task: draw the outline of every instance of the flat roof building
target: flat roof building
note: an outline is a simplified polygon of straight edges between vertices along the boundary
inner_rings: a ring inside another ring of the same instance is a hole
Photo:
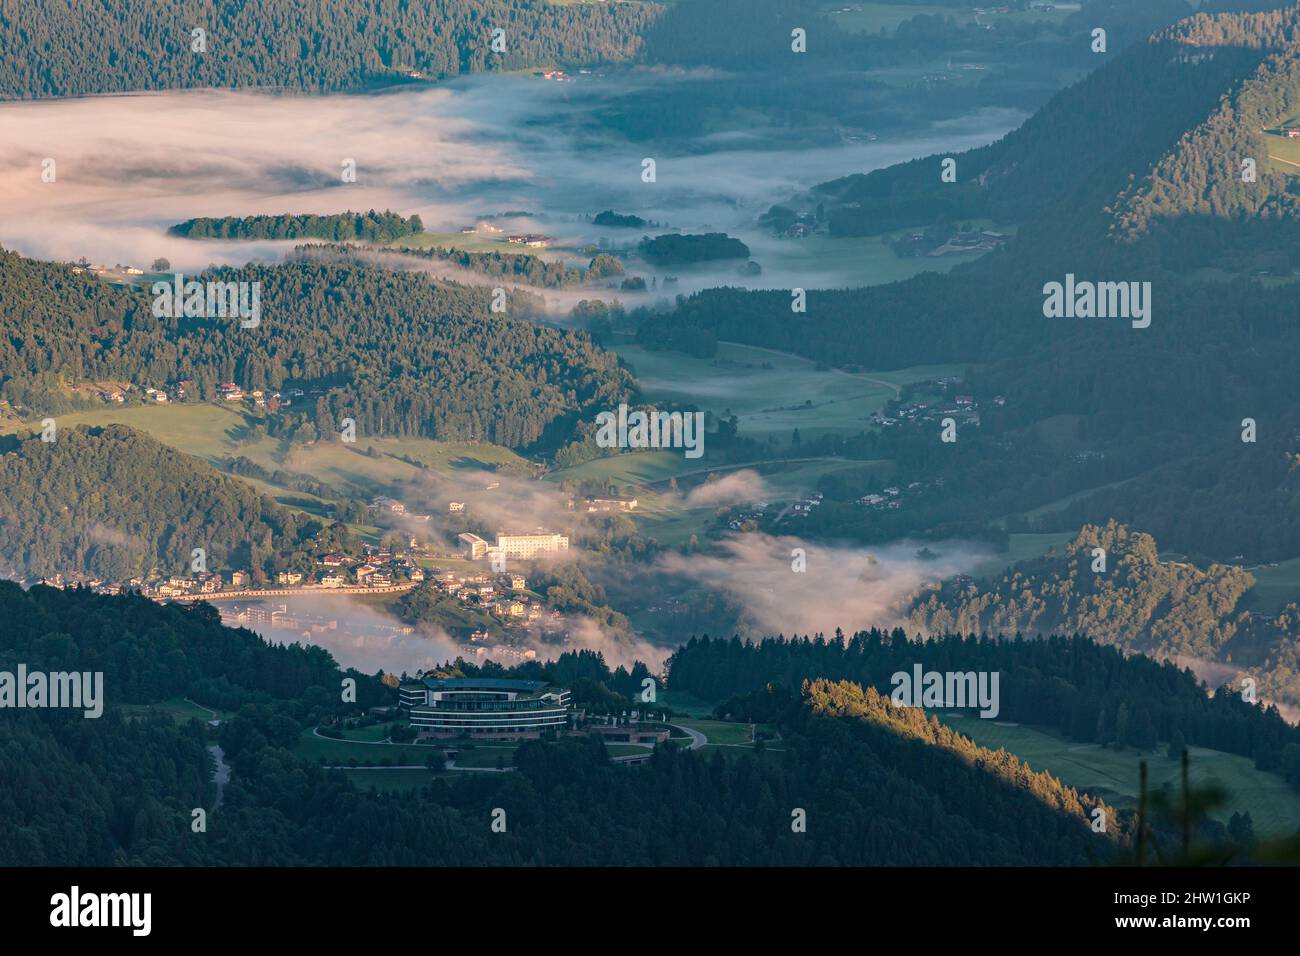
[[[487,541],[477,535],[469,533],[462,533],[458,535],[458,540],[467,557],[471,560],[477,560],[487,555],[488,547]]]
[[[523,560],[529,560],[540,554],[567,551],[569,547],[568,535],[540,531],[532,534],[505,534],[499,533],[497,537],[496,550],[508,558]]]
[[[399,706],[408,711],[411,726],[421,733],[433,736],[467,736],[496,739],[534,738],[549,730],[562,731],[568,726],[570,711],[570,691],[541,681],[488,678],[433,678],[420,681],[402,683],[399,688]]]

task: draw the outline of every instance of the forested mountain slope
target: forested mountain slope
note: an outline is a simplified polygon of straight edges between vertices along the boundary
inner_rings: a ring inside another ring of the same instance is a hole
[[[255,569],[262,574],[264,561],[315,549],[310,537],[321,530],[322,524],[290,511],[245,483],[125,426],[115,425],[99,428],[58,428],[51,443],[38,436],[0,439],[0,482],[6,491],[0,498],[0,567],[5,575],[28,578],[75,572],[120,582],[158,569],[165,573],[189,573],[195,548],[204,550],[206,569],[215,572]]]
[[[1203,569],[1182,560],[1161,560],[1155,538],[1112,521],[1102,526],[1085,526],[1061,553],[1015,564],[998,578],[972,584],[968,579],[951,581],[920,595],[911,606],[910,623],[920,633],[1084,634],[1097,643],[1161,659],[1178,658],[1221,663],[1254,680],[1261,693],[1288,705],[1300,705],[1300,677],[1296,668],[1300,642],[1294,604],[1279,615],[1250,610],[1246,598],[1257,579],[1244,569],[1214,563]],[[1105,563],[1099,564],[1098,548]]]
[[[313,407],[295,407],[283,427],[286,433],[303,428],[303,437],[334,436],[343,418],[354,418],[359,435],[414,435],[453,440],[484,440],[516,448],[566,436],[579,415],[593,407],[615,406],[632,388],[631,376],[583,332],[564,331],[491,312],[492,289],[433,282],[418,274],[387,271],[354,263],[296,260],[280,266],[216,270],[202,280],[259,283],[260,316],[255,327],[245,327],[239,318],[193,318],[154,314],[154,298],[147,291],[115,289],[67,267],[0,252],[0,395],[41,412],[67,406],[60,386],[89,380],[122,379],[141,385],[191,381],[198,399],[216,398],[220,383],[232,382],[246,389],[277,390],[290,382],[319,391]],[[512,294],[511,304],[525,311],[529,303]]]
[[[513,773],[431,777],[428,786],[398,794],[359,791],[340,771],[323,769],[293,751],[302,731],[350,708],[338,703],[341,673],[320,649],[272,647],[250,632],[221,628],[211,608],[163,607],[135,597],[108,598],[0,583],[0,617],[16,624],[0,634],[0,667],[24,660],[32,669],[103,669],[106,710],[96,721],[55,709],[24,710],[7,718],[0,730],[0,860],[9,865],[207,864],[318,865],[650,865],[1064,865],[1108,859],[1124,841],[1123,828],[1106,836],[1090,832],[1086,811],[1095,804],[1046,775],[1029,773],[1015,758],[981,749],[852,685],[817,684],[790,719],[784,759],[698,754],[664,746],[644,768],[614,767],[602,743],[589,739],[524,744]],[[122,704],[147,704],[181,696],[235,713],[215,733],[233,770],[221,807],[213,809],[205,731],[197,721],[179,725],[163,714],[127,718]],[[359,683],[356,710],[393,696],[375,680],[353,674]],[[191,810],[208,806],[206,833],[191,832]],[[492,811],[499,806],[509,815],[506,833],[491,832]],[[795,832],[790,824],[796,807],[807,814],[807,832]]]
[[[885,370],[943,361],[968,366],[965,389],[982,403],[980,428],[963,430],[957,445],[939,446],[935,433],[887,432],[864,437],[858,455],[906,461],[918,480],[944,473],[956,492],[947,493],[946,507],[990,519],[1108,484],[1105,505],[1143,529],[1142,504],[1158,499],[1159,531],[1179,548],[1223,560],[1242,553],[1255,560],[1300,555],[1300,536],[1281,474],[1294,430],[1292,372],[1300,361],[1300,313],[1293,285],[1278,283],[1300,264],[1290,178],[1269,168],[1261,152],[1256,183],[1240,183],[1239,135],[1256,136],[1259,124],[1279,122],[1294,92],[1291,69],[1300,5],[1266,13],[1193,18],[1126,50],[1050,102],[1019,129],[993,145],[956,156],[957,182],[944,183],[938,156],[824,184],[815,191],[835,232],[852,235],[980,216],[1016,223],[1019,232],[1002,249],[952,271],[869,288],[807,292],[806,312],[793,311],[789,291],[707,290],[680,301],[668,312],[638,314],[641,344],[711,356],[719,339],[787,350],[833,365]],[[1150,326],[1134,329],[1127,318],[1048,318],[1044,293],[1070,276],[1079,282],[1149,283]],[[1234,525],[1197,510],[1188,529],[1171,530],[1168,514],[1217,494],[1245,505]],[[1185,469],[1163,487],[1147,479],[1119,484],[1158,468]],[[1116,229],[1119,222],[1142,224],[1144,233],[1127,240]],[[1093,522],[1111,516],[1086,501],[1078,506]],[[982,475],[983,489],[963,487],[958,473]],[[1241,441],[1247,418],[1258,427],[1258,444]],[[1244,488],[1267,489],[1267,501],[1246,502]],[[1003,498],[1019,491],[1023,505],[1011,506]],[[983,513],[995,497],[1001,514]],[[1052,531],[1079,526],[1058,519]]]
[[[359,5],[348,0],[302,3],[295,0],[261,0],[255,3],[226,3],[215,0],[153,0],[145,5],[127,0],[43,0],[39,3],[7,0],[0,2],[0,98],[33,98],[181,88],[260,87],[310,92],[353,89],[374,81],[392,82],[411,70],[433,78],[463,73],[625,60],[637,53],[641,34],[661,8],[641,3],[559,4],[529,0],[369,0]],[[504,52],[492,51],[493,29],[503,30]],[[201,51],[196,51],[195,29],[203,31]]]
[[[807,680],[849,681],[888,694],[893,690],[891,675],[921,666],[925,671],[1000,673],[1000,720],[1051,727],[1080,742],[1150,747],[1180,735],[1189,743],[1255,758],[1259,768],[1284,773],[1292,784],[1300,787],[1300,731],[1285,722],[1276,710],[1244,703],[1240,693],[1223,687],[1210,696],[1190,672],[1137,654],[1130,656],[1081,636],[1014,637],[1010,635],[937,636],[913,641],[901,628],[888,633],[875,629],[846,636],[770,637],[758,640],[691,638],[668,661],[668,689],[723,702],[718,710],[759,722],[777,719],[782,711],[781,693],[761,697],[764,688],[783,688],[787,698]],[[1122,707],[1127,719],[1118,719]]]

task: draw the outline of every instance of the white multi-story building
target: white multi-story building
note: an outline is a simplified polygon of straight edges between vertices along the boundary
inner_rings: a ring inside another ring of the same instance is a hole
[[[530,560],[540,554],[554,553],[568,551],[569,541],[567,535],[540,531],[532,534],[498,534],[495,549],[509,559]]]

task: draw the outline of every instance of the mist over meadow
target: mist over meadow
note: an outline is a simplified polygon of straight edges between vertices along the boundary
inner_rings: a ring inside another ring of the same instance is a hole
[[[718,285],[829,287],[862,283],[861,271],[802,257],[794,269],[783,264],[781,241],[758,230],[755,219],[772,204],[825,180],[939,152],[956,152],[997,139],[1024,119],[1019,111],[993,108],[883,136],[878,141],[792,147],[771,128],[707,134],[661,143],[632,142],[591,119],[592,113],[636,110],[641,92],[673,83],[707,83],[707,76],[633,70],[558,83],[516,76],[477,77],[368,95],[290,96],[251,92],[190,91],[5,104],[0,107],[0,244],[36,258],[147,266],[160,256],[182,271],[284,257],[295,241],[194,241],[166,235],[167,227],[191,218],[377,209],[421,215],[427,232],[454,232],[484,216],[520,213],[497,220],[508,231],[536,231],[556,237],[561,248],[607,240],[625,248],[647,233],[724,231],[743,239],[765,271],[758,277],[740,277],[737,261],[714,268],[679,271],[678,293]],[[663,228],[604,229],[585,220],[603,209],[634,213]],[[481,283],[487,280],[451,267],[426,267],[441,277]],[[644,158],[656,160],[657,182],[641,182]],[[342,183],[342,163],[356,160],[356,183]],[[567,307],[580,293],[548,294],[555,307]],[[42,182],[42,162],[54,159],[56,181]]]

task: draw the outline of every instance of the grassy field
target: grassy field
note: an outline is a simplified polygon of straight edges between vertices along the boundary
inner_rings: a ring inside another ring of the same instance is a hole
[[[550,262],[560,262],[568,266],[586,266],[591,258],[573,250],[554,247],[540,248],[524,246],[507,242],[504,233],[499,235],[427,232],[399,238],[386,244],[392,247],[415,249],[441,248],[470,252],[497,252],[518,255],[528,255]],[[520,71],[525,75],[534,71]]]
[[[677,721],[683,726],[689,726],[705,734],[709,741],[699,751],[702,756],[709,757],[715,752],[720,752],[726,759],[756,754],[756,742],[750,740],[748,724],[708,720]],[[767,759],[770,754],[779,754],[785,750],[785,743],[779,739],[767,739],[762,742],[762,758]],[[756,735],[766,733],[774,738],[774,727],[766,724],[758,724],[755,729]]]
[[[424,769],[398,769],[381,768],[377,769],[347,769],[343,771],[359,790],[367,790],[372,786],[381,791],[390,792],[406,792],[418,790],[439,776],[438,773]]]
[[[782,239],[763,235],[746,237],[756,261],[780,268],[782,275],[809,276],[808,287],[823,288],[861,287],[907,280],[923,272],[946,273],[959,264],[972,261],[984,254],[980,251],[964,252],[934,257],[899,257],[890,243],[899,235],[892,233],[885,236],[839,237],[817,233],[797,239]]]
[[[1250,573],[1256,578],[1256,585],[1246,596],[1246,607],[1251,610],[1266,614],[1275,614],[1290,602],[1300,600],[1300,558],[1295,558],[1285,561],[1279,562],[1276,567],[1263,567],[1251,569]]]
[[[386,740],[389,734],[390,723],[385,722],[354,729],[341,729],[345,739],[349,740],[369,742],[378,742]]]
[[[1283,136],[1270,134],[1264,134],[1263,138],[1267,148],[1270,164],[1276,170],[1292,175],[1300,174],[1300,139],[1289,139]],[[1296,119],[1292,118],[1279,125],[1290,126],[1296,125]]]
[[[422,232],[411,236],[406,236],[390,241],[387,245],[400,248],[423,249],[435,247],[460,250],[470,252],[518,252],[525,251],[519,246],[506,242],[504,235],[496,236],[482,233],[464,234],[459,232],[445,233]],[[540,252],[545,250],[526,249],[530,253]]]
[[[1009,547],[1007,552],[995,555],[980,563],[970,572],[972,576],[978,578],[998,575],[1005,569],[1016,563],[1045,555],[1050,548],[1055,547],[1058,553],[1062,553],[1065,545],[1076,536],[1076,532],[1051,532],[1049,533],[1017,533],[1009,535]]]
[[[1082,490],[1020,513],[1023,517],[1034,518],[1049,514],[1064,508],[1076,501],[1097,493],[1119,487],[1132,479],[1124,479],[1118,481]]]
[[[1139,760],[1147,760],[1151,792],[1169,782],[1177,788],[1180,774],[1179,762],[1169,758],[1163,749],[1141,754],[1129,748],[1117,751],[1090,744],[1077,744],[1041,730],[974,717],[945,715],[944,720],[980,745],[993,749],[1003,748],[1027,762],[1036,771],[1047,770],[1068,786],[1087,789],[1123,806],[1134,804],[1138,793]],[[1213,815],[1225,824],[1233,811],[1249,811],[1257,834],[1264,836],[1292,835],[1300,823],[1300,794],[1275,775],[1257,771],[1249,758],[1196,747],[1190,747],[1190,775],[1193,785],[1217,781],[1229,791],[1229,805]]]
[[[695,730],[706,735],[709,745],[720,746],[752,746],[748,724],[744,723],[691,717],[678,719],[674,718],[672,723]],[[773,728],[765,724],[758,724],[755,732],[772,732]]]
[[[354,757],[360,764],[369,761],[377,766],[385,757],[396,764],[422,764],[428,752],[428,745],[376,743],[353,740],[338,740],[316,736],[309,728],[301,736],[295,751],[298,755],[312,761],[317,761],[323,757],[326,764],[333,765],[347,764]]]
[[[137,406],[107,407],[56,416],[58,427],[68,428],[80,425],[98,426],[120,423],[150,434],[165,444],[192,455],[210,460],[230,454],[237,437],[247,427],[248,421],[242,413],[231,408],[212,404],[171,404],[159,406]],[[28,432],[39,429],[39,424],[9,422],[0,423],[0,433]]]
[[[830,21],[841,29],[850,32],[877,34],[883,31],[893,33],[901,23],[916,16],[939,14],[953,18],[961,27],[973,22],[973,10],[924,4],[901,4],[858,2],[846,2],[835,2],[824,7],[822,12]]]
[[[594,459],[569,468],[560,469],[547,474],[547,480],[556,481],[593,479],[624,484],[645,484],[650,482],[665,481],[673,477],[723,464],[716,456],[705,455],[697,459],[686,459],[680,450],[652,450],[621,454],[605,458]]]
[[[636,517],[644,535],[654,538],[662,545],[676,547],[687,543],[693,533],[700,537],[714,518],[718,506],[687,507],[680,496],[672,494],[665,485],[667,477],[681,477],[681,493],[687,493],[703,479],[704,475],[665,469],[666,474],[656,467],[665,459],[639,460],[672,453],[651,452],[625,455],[591,462],[551,474],[547,477],[554,480],[601,477],[624,486],[635,485],[639,502]],[[819,478],[831,472],[849,469],[877,468],[885,472],[893,467],[892,462],[882,461],[813,460],[800,462],[769,462],[745,465],[740,468],[718,465],[716,473],[724,474],[729,471],[754,470],[763,478],[769,503],[774,506],[815,490]],[[645,488],[643,481],[658,482],[653,490]]]
[[[921,3],[901,4],[842,0],[825,5],[821,12],[841,29],[851,32],[878,34],[882,31],[892,34],[901,23],[918,15],[939,15],[953,19],[960,28],[977,23],[996,26],[1000,23],[1059,23],[1080,9],[1078,2],[1055,3],[1052,11],[1028,10],[1016,10],[1001,14],[982,14],[977,18],[974,11],[975,3],[968,7],[939,6]]]
[[[178,722],[186,722],[191,719],[198,719],[205,722],[214,719],[224,719],[231,716],[228,712],[214,711],[179,697],[152,704],[133,704],[123,705],[123,711],[129,715],[140,715],[148,713],[161,713],[169,715]]]
[[[257,441],[242,440],[248,428],[256,419],[235,407],[193,403],[158,406],[108,407],[58,416],[58,426],[125,424],[185,453],[213,462],[228,456],[243,456],[272,471],[278,469],[309,475],[341,491],[369,495],[416,477],[421,469],[393,456],[409,457],[444,475],[498,466],[527,473],[531,466],[508,449],[485,443],[446,443],[428,439],[360,438],[355,445],[333,440],[286,447],[279,440],[267,437]],[[320,501],[312,496],[249,479],[243,479],[278,497]],[[32,430],[33,425],[10,422],[0,424],[0,434]],[[380,455],[373,459],[363,453],[372,445]]]
[[[755,468],[776,497],[794,498],[799,495],[814,493],[819,480],[825,475],[846,470],[858,471],[869,470],[879,474],[892,473],[895,464],[888,460],[812,460],[800,462],[773,462]]]
[[[786,444],[797,427],[803,439],[829,433],[855,433],[866,429],[868,416],[894,397],[893,385],[962,372],[962,366],[924,367],[858,375],[830,369],[818,370],[816,362],[796,356],[734,343],[720,343],[715,359],[697,359],[678,352],[651,351],[624,340],[613,342],[610,347],[632,366],[647,401],[690,403],[718,414],[736,414],[741,435],[762,440],[773,434]]]

